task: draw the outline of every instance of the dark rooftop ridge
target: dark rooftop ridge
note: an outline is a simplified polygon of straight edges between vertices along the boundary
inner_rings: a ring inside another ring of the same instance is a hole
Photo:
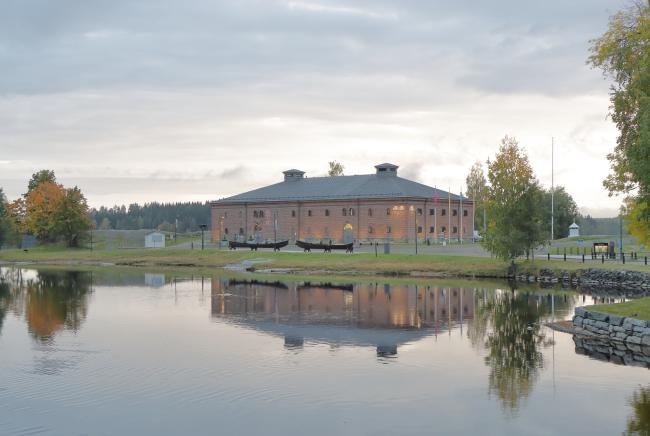
[[[341,176],[304,177],[305,172],[297,169],[284,170],[284,181],[256,189],[216,201],[211,204],[236,204],[261,202],[314,201],[349,200],[366,199],[387,200],[410,199],[419,198],[433,201],[436,197],[440,202],[449,198],[455,201],[459,201],[460,196],[397,176],[397,166],[389,163],[385,163],[375,166],[377,172],[373,174]]]

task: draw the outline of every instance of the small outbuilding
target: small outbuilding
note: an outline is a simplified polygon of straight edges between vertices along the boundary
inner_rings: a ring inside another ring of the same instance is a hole
[[[574,221],[569,227],[569,237],[579,237],[580,235],[579,231],[579,227]]]
[[[152,232],[145,235],[145,248],[165,248],[165,235],[160,232]]]

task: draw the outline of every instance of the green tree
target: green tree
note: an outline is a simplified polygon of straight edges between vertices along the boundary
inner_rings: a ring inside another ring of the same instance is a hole
[[[628,223],[632,220],[638,223],[630,228],[633,235],[647,241],[650,230],[650,2],[637,1],[628,8],[610,17],[608,29],[600,38],[592,41],[591,54],[588,62],[594,67],[601,68],[606,76],[613,80],[610,95],[610,114],[619,132],[614,151],[608,155],[611,166],[611,173],[604,181],[604,186],[608,189],[610,194],[623,193],[629,196],[626,202],[627,209],[630,213]]]
[[[336,161],[331,161],[330,163],[329,161],[329,166],[328,175],[331,176],[340,176],[344,175],[344,166],[340,163]]]
[[[475,222],[475,228],[479,230],[483,229],[484,225],[483,221],[484,217],[485,204],[488,193],[487,181],[484,172],[482,163],[478,161],[470,168],[470,171],[466,178],[467,194],[474,202]]]
[[[78,247],[86,232],[91,229],[93,225],[86,200],[77,186],[73,188],[65,189],[64,194],[57,205],[53,217],[53,225],[54,233],[60,238],[64,240],[69,247]]]
[[[486,204],[488,219],[487,231],[482,241],[487,250],[499,258],[512,261],[519,256],[532,254],[536,248],[543,244],[545,240],[545,236],[543,232],[543,193],[534,175],[527,156],[514,138],[505,136],[494,161],[488,163],[488,179],[490,183]]]
[[[578,221],[579,214],[577,206],[573,198],[562,186],[557,186],[554,191],[553,201],[554,219],[554,224],[553,228],[554,234],[552,239],[563,238],[569,236],[569,226],[574,222]],[[551,189],[544,191],[544,202],[543,206],[544,214],[544,233],[549,236],[551,232]]]
[[[54,171],[50,170],[43,169],[33,174],[31,178],[28,183],[28,191],[25,195],[25,198],[33,190],[38,186],[43,183],[47,182],[56,184],[56,179]]]
[[[0,187],[0,248],[5,244],[9,242],[13,239],[14,233],[14,228],[10,214],[6,198],[2,189]]]

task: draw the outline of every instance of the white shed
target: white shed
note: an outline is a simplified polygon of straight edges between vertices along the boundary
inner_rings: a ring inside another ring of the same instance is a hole
[[[165,234],[158,232],[153,232],[145,235],[145,248],[165,248]]]
[[[579,227],[575,222],[569,226],[569,237],[579,237],[580,235],[579,231]]]

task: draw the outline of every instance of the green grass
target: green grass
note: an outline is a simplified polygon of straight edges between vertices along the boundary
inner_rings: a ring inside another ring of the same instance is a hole
[[[645,320],[650,320],[650,297],[643,298],[632,300],[622,303],[603,305],[599,305],[593,309],[599,312],[601,312],[613,314],[626,317],[630,317]]]
[[[69,249],[58,247],[39,247],[25,252],[21,250],[0,250],[0,261],[51,264],[99,265],[108,264],[128,266],[218,268],[252,259],[267,259],[268,262],[256,264],[256,269],[277,268],[289,268],[312,274],[375,274],[401,276],[416,273],[420,275],[442,275],[462,277],[488,277],[499,278],[507,276],[508,263],[488,257],[448,255],[415,254],[382,254],[377,257],[372,253],[357,253],[353,254],[335,253],[258,252],[221,250],[212,247],[203,251],[176,248],[164,249],[139,249],[105,250]],[[571,271],[589,268],[624,269],[650,272],[650,267],[640,264],[592,263],[566,262],[555,260],[538,259],[534,262],[524,261],[518,262],[519,271],[534,273],[542,268]]]

